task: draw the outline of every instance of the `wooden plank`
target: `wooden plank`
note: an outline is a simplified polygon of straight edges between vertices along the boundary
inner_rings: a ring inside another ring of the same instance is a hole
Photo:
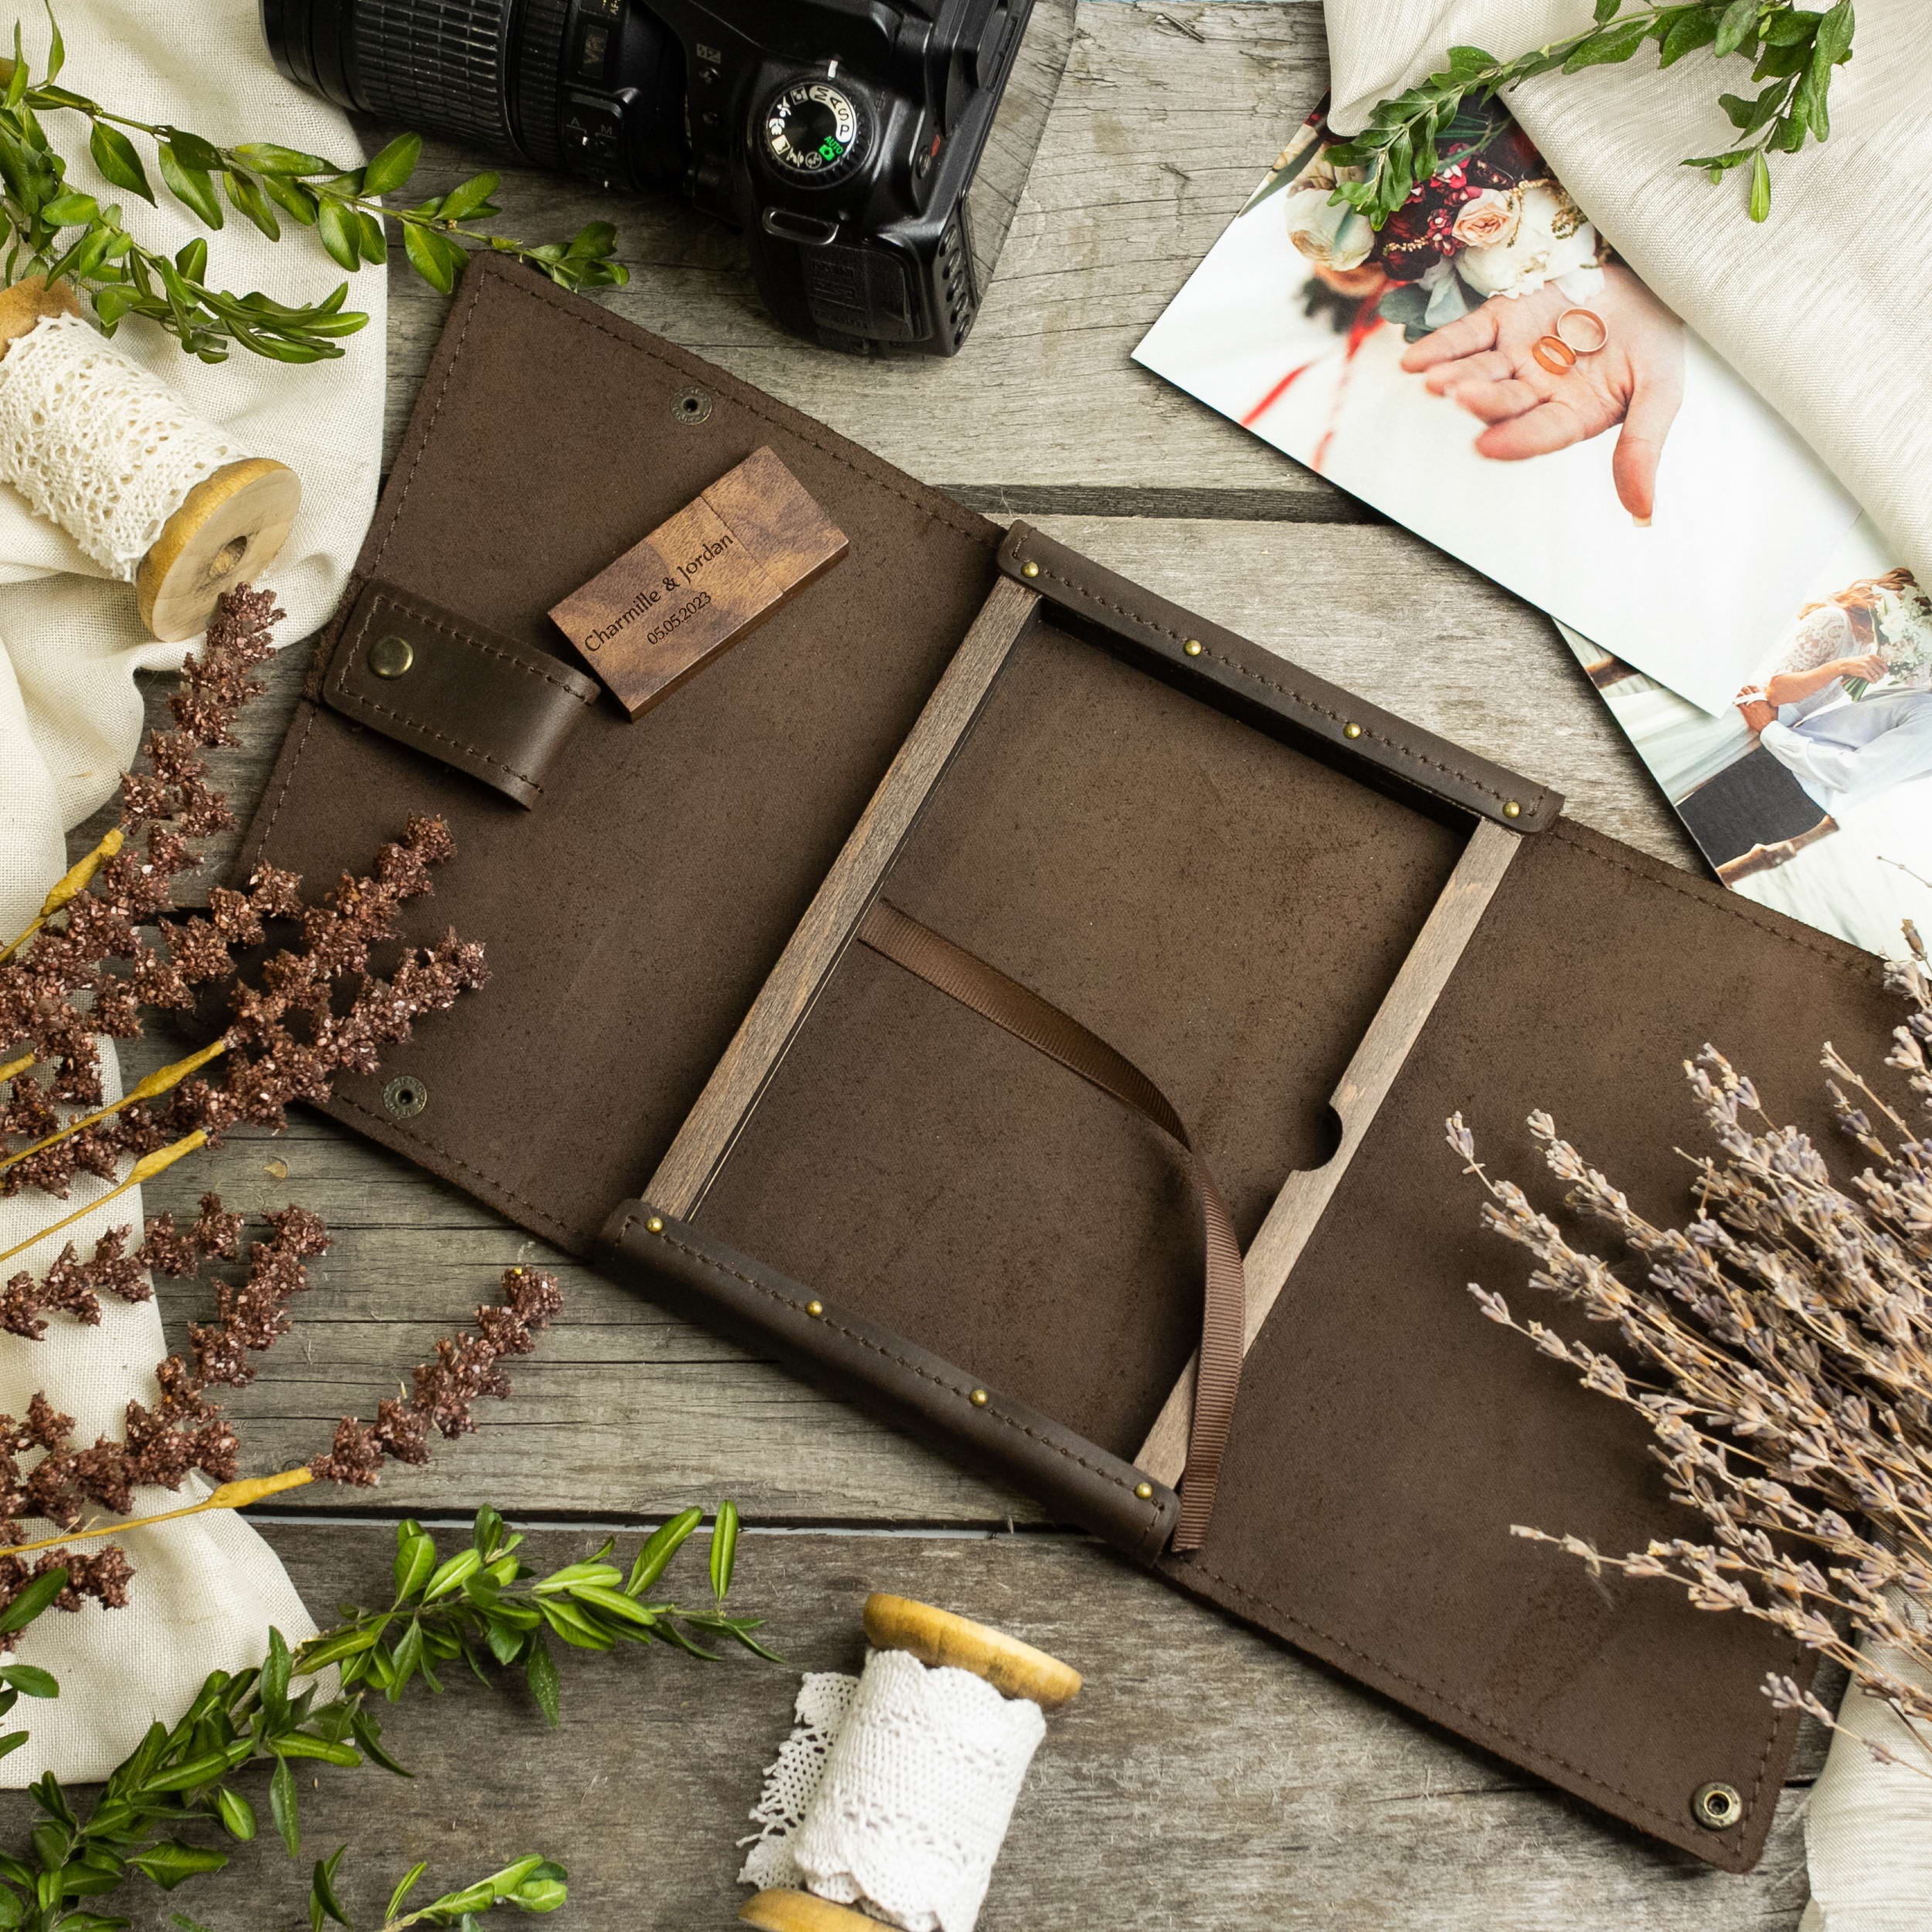
[[[301,1768],[302,1855],[291,1862],[269,1826],[262,1774],[243,1774],[263,1828],[247,1845],[203,1828],[185,1835],[232,1853],[233,1868],[170,1894],[130,1890],[140,1932],[164,1932],[176,1910],[216,1932],[260,1932],[303,1923],[310,1862],[346,1843],[338,1889],[357,1925],[375,1926],[393,1883],[418,1858],[430,1861],[423,1898],[541,1850],[569,1867],[571,1900],[555,1924],[648,1932],[726,1932],[745,1893],[733,1883],[762,1768],[787,1730],[798,1670],[859,1668],[859,1607],[867,1590],[892,1589],[996,1624],[1072,1663],[1087,1679],[1078,1698],[1054,1716],[1022,1794],[979,1924],[982,1932],[1061,1932],[1100,1924],[1120,1932],[1264,1926],[1291,1932],[1767,1932],[1793,1926],[1803,1894],[1800,1791],[1787,1791],[1759,1871],[1732,1878],[1645,1841],[1278,1645],[1187,1600],[1087,1541],[1054,1535],[981,1539],[760,1534],[755,1524],[742,1541],[733,1602],[763,1615],[788,1668],[740,1656],[709,1666],[658,1649],[560,1653],[562,1723],[548,1730],[520,1685],[488,1689],[460,1670],[444,1674],[447,1694],[379,1707],[386,1743],[417,1776],[403,1783],[373,1769]],[[267,1530],[311,1605],[388,1600],[388,1527],[304,1525]],[[546,1568],[589,1553],[590,1532],[546,1530],[532,1537],[531,1560]],[[32,1818],[24,1794],[0,1797],[0,1848],[22,1850]],[[672,1573],[676,1587],[702,1594],[702,1543]]]
[[[485,165],[502,171],[503,228],[535,240],[566,236],[590,220],[616,221],[630,285],[598,295],[605,305],[760,385],[927,481],[947,485],[1257,493],[1280,503],[1346,505],[1341,492],[1129,361],[1129,352],[1219,235],[1327,83],[1319,7],[1155,2],[1082,5],[1066,72],[990,293],[967,346],[957,358],[864,360],[808,348],[775,328],[757,300],[740,238],[670,196],[621,201],[583,184],[431,142],[410,193],[440,192]],[[400,261],[391,276],[389,430],[393,451],[448,305]],[[396,130],[371,122],[361,130],[372,146]],[[1009,504],[1026,515],[1050,506],[1029,496]]]
[[[1573,816],[1668,860],[1696,869],[1700,862],[1649,776],[1549,621],[1509,594],[1410,534],[1391,526],[1340,526],[1240,519],[1058,515],[1033,519],[1049,533],[1175,601],[1471,750],[1563,790]],[[293,645],[264,668],[270,691],[240,719],[239,746],[212,754],[216,783],[229,791],[243,826],[293,713],[308,653]],[[206,877],[223,877],[239,844],[240,832],[213,841]],[[172,679],[142,676],[150,720],[163,718]],[[110,809],[78,829],[70,844],[77,855],[112,821]]]
[[[995,585],[856,825],[668,1152],[644,1190],[643,1199],[674,1219],[687,1219],[697,1206],[753,1107],[808,1012],[933,788],[947,766],[1039,602],[1038,594],[1002,577]]]
[[[1252,1347],[1308,1241],[1339,1185],[1521,845],[1521,837],[1492,821],[1478,819],[1468,845],[1390,986],[1330,1099],[1342,1131],[1335,1151],[1321,1167],[1290,1175],[1243,1257],[1246,1321],[1244,1349]],[[1142,1471],[1170,1488],[1178,1485],[1185,1465],[1199,1356],[1189,1361],[1134,1461]]]

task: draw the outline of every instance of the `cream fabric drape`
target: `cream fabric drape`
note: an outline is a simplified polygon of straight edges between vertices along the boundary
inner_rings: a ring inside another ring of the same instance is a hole
[[[1507,103],[1582,207],[1647,284],[1726,359],[1802,435],[1888,537],[1895,559],[1932,583],[1932,384],[1923,346],[1932,289],[1932,226],[1920,213],[1932,165],[1932,15],[1922,0],[1859,0],[1855,56],[1834,80],[1829,143],[1774,158],[1773,213],[1761,226],[1747,220],[1738,175],[1716,187],[1680,160],[1733,145],[1717,94],[1751,91],[1742,63],[1722,71],[1706,52],[1659,73],[1650,49],[1629,63],[1538,77],[1510,94]],[[1838,1736],[1810,1802],[1806,1831],[1813,1893],[1804,1932],[1920,1932],[1932,1922],[1932,1779],[1877,1764],[1854,1738]],[[1440,67],[1449,46],[1470,43],[1505,59],[1588,26],[1590,0],[1325,0],[1332,63],[1332,121],[1342,132],[1357,131],[1375,103]],[[1854,1696],[1842,1720],[1859,1733],[1887,1736],[1887,1714]]]
[[[14,491],[0,485],[0,944],[23,926],[66,864],[63,834],[109,797],[134,752],[143,716],[135,670],[178,666],[188,646],[156,645],[138,625],[131,587],[102,579],[63,530],[35,517]],[[59,1700],[22,1703],[7,1727],[27,1724],[33,1741],[0,1763],[0,1783],[21,1786],[49,1767],[66,1778],[103,1775],[157,1716],[172,1723],[207,1671],[259,1661],[271,1621],[293,1638],[312,1628],[274,1552],[242,1519],[222,1514],[134,1533],[124,1543],[138,1575],[129,1608],[44,1616],[21,1653],[62,1679]],[[251,451],[290,463],[304,483],[304,507],[281,560],[265,580],[290,613],[280,636],[291,641],[316,628],[338,594],[372,509],[381,451],[385,291],[381,270],[358,274],[349,302],[372,317],[339,362],[291,368],[240,353],[221,366],[202,366],[146,323],[124,323],[115,342]],[[352,161],[360,151],[345,118],[278,77],[264,50],[255,0],[56,0],[68,59],[63,83],[119,111],[230,143],[264,139]],[[97,1328],[55,1315],[41,1343],[0,1335],[0,1409],[17,1416],[37,1389],[75,1417],[80,1440],[118,1434],[128,1396],[155,1397],[151,1366],[166,1352],[156,1308],[109,1301]],[[233,213],[211,243],[211,280],[289,299],[320,298],[342,277],[309,233],[298,230],[274,246]],[[202,229],[171,200],[153,209],[98,181],[87,160],[84,122],[71,115],[49,119],[77,184],[121,202],[143,242],[173,251]],[[85,1182],[65,1206],[33,1194],[0,1202],[0,1248],[9,1247],[105,1184]],[[83,1252],[107,1226],[141,1219],[138,1197],[128,1196],[72,1231]],[[56,1240],[0,1269],[42,1269],[59,1250]],[[44,50],[45,21],[21,9],[30,50]],[[162,1509],[184,1498],[150,1492],[142,1505]]]

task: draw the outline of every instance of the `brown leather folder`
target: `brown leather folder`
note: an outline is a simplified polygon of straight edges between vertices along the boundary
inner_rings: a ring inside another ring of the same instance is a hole
[[[510,265],[481,258],[463,285],[342,610],[330,628],[244,854],[328,878],[423,811],[442,814],[459,847],[417,924],[482,940],[494,976],[371,1080],[342,1082],[330,1111],[549,1240],[702,1321],[723,1327],[1029,1492],[1165,1577],[1655,1836],[1736,1870],[1762,1849],[1792,1737],[1760,1690],[1765,1672],[1803,1666],[1760,1624],[1694,1612],[1672,1588],[1604,1578],[1508,1533],[1512,1522],[1579,1533],[1617,1553],[1698,1526],[1668,1502],[1641,1429],[1474,1309],[1471,1280],[1532,1300],[1517,1253],[1478,1229],[1477,1193],[1441,1134],[1460,1109],[1498,1168],[1529,1182],[1541,1171],[1522,1123],[1543,1107],[1647,1209],[1680,1216],[1687,1205],[1682,1060],[1712,1039],[1750,1068],[1775,1112],[1826,1132],[1815,1053],[1823,1038],[1876,1066],[1894,1016],[1873,959],[1563,819],[1560,799],[1124,582],[1022,525],[1001,530],[743,383]],[[588,677],[546,612],[758,447],[772,449],[850,540],[848,558],[635,723]],[[1214,1178],[1245,1260],[1247,1349],[1205,1542],[1173,1549],[1201,1424],[1189,1365],[1227,1342],[1203,1316],[1204,1229],[1194,1169],[1151,1114],[903,964],[879,936],[882,918],[929,934],[1145,1076]],[[1736,1822],[1714,1825],[1711,1789],[1735,1793]]]

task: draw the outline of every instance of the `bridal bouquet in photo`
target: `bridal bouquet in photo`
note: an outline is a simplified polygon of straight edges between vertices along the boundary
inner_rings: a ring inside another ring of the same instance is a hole
[[[1607,246],[1519,127],[1493,102],[1461,113],[1443,134],[1440,165],[1377,230],[1362,214],[1334,199],[1338,186],[1360,179],[1362,169],[1332,161],[1332,141],[1318,111],[1243,212],[1280,192],[1290,240],[1323,287],[1356,303],[1378,296],[1374,312],[1401,328],[1410,343],[1471,311],[1493,296],[1519,298],[1553,284],[1573,301],[1583,302],[1599,289]]]
[[[1872,614],[1879,651],[1887,665],[1887,675],[1876,688],[1891,689],[1932,685],[1932,601],[1908,573],[1900,572],[1903,582],[1896,588],[1886,587]],[[1846,692],[1854,700],[1862,699],[1874,686],[1865,679],[1847,680]]]

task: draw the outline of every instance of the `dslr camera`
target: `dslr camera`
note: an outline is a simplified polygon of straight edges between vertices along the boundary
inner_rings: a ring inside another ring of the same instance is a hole
[[[968,334],[1015,211],[1072,40],[1073,0],[260,0],[264,32],[282,73],[341,105],[628,192],[678,192],[744,234],[759,294],[778,323],[804,339],[852,354],[954,354]]]

